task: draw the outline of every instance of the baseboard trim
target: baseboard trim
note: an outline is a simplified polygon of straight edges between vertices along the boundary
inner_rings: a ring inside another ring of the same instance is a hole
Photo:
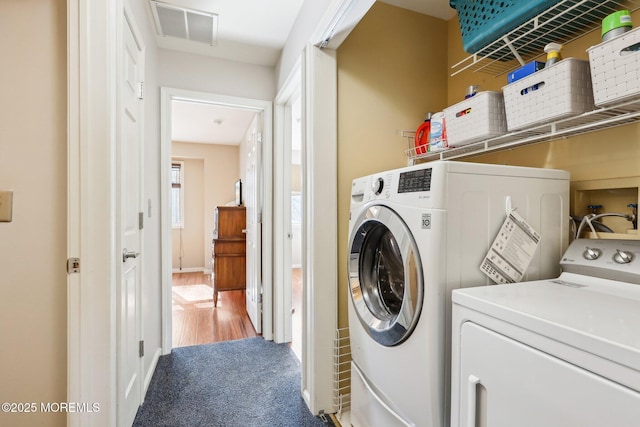
[[[161,348],[157,348],[155,352],[148,371],[146,373],[144,383],[144,391],[143,396],[145,396],[156,368],[159,358],[161,354]]]
[[[183,269],[178,268],[174,268],[172,269],[172,273],[185,273],[198,272],[202,272],[206,273],[206,271],[204,267],[192,267],[190,268],[181,268]]]

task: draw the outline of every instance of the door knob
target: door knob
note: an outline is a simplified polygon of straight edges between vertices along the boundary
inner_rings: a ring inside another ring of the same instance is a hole
[[[132,251],[127,251],[126,247],[125,249],[124,247],[122,254],[123,263],[124,261],[125,263],[127,259],[132,258],[136,258],[140,255],[138,252]]]

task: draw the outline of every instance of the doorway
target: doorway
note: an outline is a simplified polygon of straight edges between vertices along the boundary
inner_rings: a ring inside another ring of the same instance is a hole
[[[171,208],[171,192],[172,132],[173,116],[172,105],[173,101],[207,104],[219,107],[249,111],[255,116],[265,117],[260,123],[271,123],[271,102],[168,88],[161,88],[161,169],[162,251],[163,324],[163,352],[169,352],[173,346],[173,264],[172,260],[173,256]],[[234,199],[235,181],[240,177],[234,176],[230,184],[226,186],[220,201],[206,200],[203,207],[204,231],[200,233],[202,242],[200,264],[200,270],[210,273],[211,248],[215,206],[230,203]],[[263,292],[265,303],[271,288],[269,264],[271,261],[267,252],[262,257],[263,273],[247,277],[247,288],[253,287]],[[264,223],[262,236],[264,245],[270,244],[271,234],[269,197],[263,197],[264,201],[260,207],[261,218]],[[263,178],[272,172],[269,164],[271,156],[265,154],[264,167],[261,168],[262,174],[258,177],[259,189],[263,194],[271,194],[271,182]],[[261,149],[266,153],[271,149],[271,129],[263,125],[260,130],[261,134]],[[262,331],[264,337],[272,331],[266,327],[272,323],[266,318],[271,315],[271,310],[263,310],[262,316],[265,326]],[[238,156],[240,160],[245,155],[241,144]],[[205,172],[204,180],[211,182],[216,180],[207,176]],[[244,162],[240,161],[239,171],[241,177]],[[246,189],[244,197],[249,197],[252,189]],[[225,196],[225,190],[230,192],[231,196]]]
[[[244,215],[244,209],[235,209],[236,204],[244,205],[244,200],[236,200],[236,183],[247,181],[244,170],[247,135],[255,132],[257,112],[253,109],[237,108],[202,102],[172,100],[171,105],[171,176],[172,330],[173,347],[195,345],[256,336],[257,335],[247,315],[244,288],[245,281],[244,246],[241,242],[232,241],[233,253],[221,246],[228,243],[225,239],[216,248],[218,253],[224,253],[217,263],[220,272],[229,272],[228,268],[220,269],[233,261],[233,273],[213,279],[214,247],[218,209],[234,210],[239,218]],[[213,293],[214,283],[218,291],[222,285],[233,290],[219,293],[217,305]],[[235,238],[242,238],[244,225],[238,222],[234,229]]]

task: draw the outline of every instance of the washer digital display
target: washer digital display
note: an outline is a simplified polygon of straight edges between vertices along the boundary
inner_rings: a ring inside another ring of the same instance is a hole
[[[398,193],[420,192],[425,191],[430,191],[432,171],[431,167],[423,169],[415,170],[400,173],[398,188]]]

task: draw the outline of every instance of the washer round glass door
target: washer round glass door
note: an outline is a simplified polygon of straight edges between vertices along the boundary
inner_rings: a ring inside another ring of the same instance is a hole
[[[410,336],[419,318],[423,300],[423,281],[422,266],[416,244],[406,224],[393,210],[384,206],[375,205],[362,212],[356,220],[349,243],[350,252],[348,262],[350,295],[360,322],[371,337],[380,344],[387,346],[393,346],[401,343]]]

